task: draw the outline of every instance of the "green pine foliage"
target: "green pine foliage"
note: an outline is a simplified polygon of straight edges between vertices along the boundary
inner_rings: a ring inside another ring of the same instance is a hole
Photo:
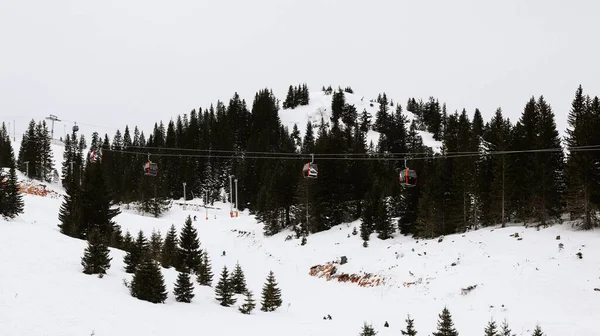
[[[243,304],[239,307],[239,311],[244,314],[251,314],[251,312],[255,309],[256,305],[255,301],[253,297],[253,292],[248,290],[244,293],[245,297],[245,300]]]
[[[179,242],[178,241],[177,232],[175,226],[172,224],[164,239],[163,244],[161,248],[161,258],[160,256],[161,265],[165,268],[169,268],[173,266],[177,266],[178,250],[179,252],[178,246]]]
[[[212,286],[213,275],[212,271],[212,267],[208,253],[205,250],[202,256],[202,261],[197,272],[197,280],[200,285],[205,286]]]
[[[0,129],[0,212],[0,216],[9,219],[13,219],[18,215],[23,213],[24,209],[24,204],[22,196],[19,190],[18,182],[17,178],[14,153],[6,127],[3,123]],[[7,167],[9,171],[5,171]]]
[[[265,312],[270,312],[274,311],[282,305],[281,291],[278,287],[273,271],[270,271],[262,290],[261,310]]]
[[[512,332],[506,319],[505,319],[502,324],[500,328],[501,328],[499,332],[498,331],[498,336],[516,336],[516,334],[512,333]]]
[[[490,320],[487,325],[484,331],[484,335],[487,336],[498,336],[499,334],[496,324],[494,320]]]
[[[542,331],[541,327],[538,325],[537,324],[532,334],[532,336],[543,336],[545,335]]]
[[[138,299],[148,301],[154,303],[164,303],[167,298],[167,293],[164,279],[158,262],[149,258],[145,258],[140,265],[135,271],[131,284],[130,290],[132,296]]]
[[[157,230],[153,230],[151,234],[151,235],[149,243],[150,257],[157,261],[161,262],[161,251],[163,243],[162,236],[160,230],[156,231]]]
[[[193,291],[194,289],[194,285],[191,279],[190,273],[186,270],[179,273],[174,287],[174,293],[176,301],[181,302],[190,303],[195,295],[194,295]]]
[[[105,237],[97,231],[92,231],[89,236],[88,244],[84,252],[81,263],[83,267],[83,274],[97,274],[104,275],[110,267],[111,258],[109,249],[105,241]]]
[[[377,335],[378,332],[376,331],[375,330],[372,325],[368,324],[365,322],[363,325],[361,332],[359,335],[360,336],[373,336]]]
[[[234,296],[233,288],[230,281],[229,274],[226,266],[224,266],[219,280],[215,288],[216,300],[220,302],[220,305],[227,307],[232,306],[238,300]]]
[[[452,321],[452,317],[448,309],[445,306],[443,310],[439,316],[437,331],[432,334],[434,336],[457,336],[459,335],[458,331],[454,327],[454,322]]]
[[[149,244],[147,239],[144,235],[142,230],[140,230],[134,243],[130,250],[126,254],[123,260],[126,266],[124,270],[128,273],[135,273],[135,272],[139,265],[143,263],[143,262],[150,257]]]
[[[413,336],[417,335],[417,331],[415,330],[414,323],[414,319],[411,318],[409,314],[405,320],[406,324],[406,328],[405,330],[401,330],[401,334],[404,335]]]
[[[186,269],[193,270],[197,270],[201,262],[202,252],[200,249],[200,243],[198,237],[197,231],[193,226],[191,217],[189,216],[185,219],[185,223],[180,233],[177,258],[178,266],[178,270]]]
[[[237,262],[232,272],[231,277],[230,283],[233,288],[233,292],[237,294],[242,294],[246,292],[247,290],[246,282],[244,273],[239,262]]]

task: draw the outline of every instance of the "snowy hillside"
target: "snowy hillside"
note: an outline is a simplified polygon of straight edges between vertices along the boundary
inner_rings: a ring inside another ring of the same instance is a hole
[[[296,123],[302,137],[305,133],[307,121],[312,122],[315,135],[322,118],[328,123],[331,116],[332,94],[327,94],[323,91],[311,91],[309,97],[309,104],[302,106],[280,110],[279,114],[282,124],[288,127],[290,131]],[[370,102],[368,98],[359,96],[352,93],[344,92],[346,103],[350,105],[354,105],[359,115],[365,110],[370,114],[374,123],[377,111],[379,110],[379,103],[375,102]],[[432,134],[424,131],[418,131],[418,134],[422,137],[424,145],[432,148],[436,152],[440,152],[442,143],[433,139]],[[367,146],[371,142],[376,145],[379,138],[379,133],[370,129],[367,135]],[[408,121],[407,128],[415,117],[412,113],[403,109],[402,113],[406,116]],[[390,112],[395,112],[395,105],[390,107]]]
[[[60,234],[57,227],[61,197],[51,193],[48,197],[25,195],[25,213],[12,222],[0,221],[0,266],[4,274],[0,278],[0,335],[164,335],[208,332],[213,335],[251,334],[304,336],[358,335],[363,322],[372,323],[380,336],[399,335],[408,312],[414,319],[419,335],[430,335],[436,327],[437,315],[447,305],[461,335],[481,335],[490,317],[499,322],[506,318],[516,335],[529,335],[538,322],[547,336],[564,335],[593,336],[600,332],[590,312],[600,311],[600,292],[594,291],[600,284],[600,236],[595,232],[575,232],[566,224],[543,229],[517,227],[486,229],[436,240],[416,241],[405,236],[382,242],[373,236],[368,249],[362,248],[362,240],[351,232],[359,223],[345,224],[309,237],[308,245],[300,246],[300,240],[285,240],[289,232],[266,238],[253,217],[243,212],[238,218],[229,218],[229,204],[215,204],[218,209],[210,209],[206,221],[204,208],[197,212],[176,206],[162,218],[156,219],[139,216],[126,210],[116,218],[118,224],[135,235],[141,229],[147,237],[155,229],[165,234],[172,223],[180,230],[187,215],[198,216],[194,226],[198,229],[201,245],[211,256],[215,285],[223,265],[231,269],[238,260],[245,273],[249,288],[254,291],[258,306],[250,317],[239,313],[236,307],[222,307],[216,302],[213,289],[196,285],[192,304],[176,303],[172,293],[176,275],[174,270],[163,270],[169,294],[166,304],[153,304],[131,297],[122,280],[131,281],[131,275],[124,272],[123,251],[111,249],[112,265],[104,279],[83,274],[80,262],[86,243]],[[260,312],[260,291],[270,269],[274,272],[282,292],[283,304],[275,313]],[[339,265],[330,282],[314,273],[323,268],[310,268],[339,260],[346,255],[348,263]],[[359,283],[370,283],[374,286],[338,281],[337,277],[343,273],[356,276]],[[464,296],[460,291],[470,286],[477,286]],[[373,277],[358,279],[365,273],[371,273]],[[322,320],[329,313],[333,320]],[[577,257],[576,252],[582,252],[583,260]],[[382,327],[387,320],[390,328]]]

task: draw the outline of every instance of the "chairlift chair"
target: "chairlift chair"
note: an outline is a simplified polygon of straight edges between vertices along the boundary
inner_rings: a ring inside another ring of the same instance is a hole
[[[310,154],[312,155],[312,160],[304,165],[302,172],[304,178],[308,178],[315,179],[318,177],[318,166],[314,161],[314,154]]]
[[[156,163],[150,161],[150,156],[148,153],[148,160],[144,166],[144,174],[147,176],[156,176],[158,171],[158,167]]]
[[[417,175],[416,171],[408,168],[406,164],[406,158],[405,161],[405,168],[400,171],[399,177],[399,181],[402,186],[408,187],[412,187],[416,186],[417,182]]]

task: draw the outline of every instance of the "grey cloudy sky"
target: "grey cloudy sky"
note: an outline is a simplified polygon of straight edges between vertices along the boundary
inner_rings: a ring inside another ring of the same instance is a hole
[[[78,121],[86,133],[94,131],[113,133],[116,128],[136,124],[147,130],[158,120],[165,120],[198,107],[206,107],[220,99],[226,102],[236,90],[251,104],[255,91],[268,86],[283,99],[289,85],[305,81],[313,90],[329,84],[353,87],[356,93],[371,98],[384,91],[404,106],[407,98],[434,96],[447,103],[451,111],[467,108],[470,115],[477,106],[488,120],[498,106],[515,122],[529,97],[543,94],[555,110],[560,129],[566,128],[566,116],[576,88],[580,83],[588,94],[600,95],[600,48],[598,44],[599,22],[596,18],[600,5],[596,0],[510,0],[498,1],[464,0],[413,1],[397,0],[174,0],[166,1],[144,0],[0,0],[0,121],[17,120],[17,133],[21,132],[31,118],[41,119],[51,113],[69,122]],[[63,124],[57,124],[57,133],[62,133]]]

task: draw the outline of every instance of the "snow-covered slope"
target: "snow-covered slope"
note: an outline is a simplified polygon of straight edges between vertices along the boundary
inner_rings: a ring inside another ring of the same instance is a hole
[[[298,106],[294,108],[282,109],[279,114],[282,124],[289,127],[290,132],[296,123],[302,137],[304,137],[306,128],[307,121],[312,122],[315,136],[322,118],[327,122],[329,122],[331,115],[332,94],[327,94],[323,91],[314,91],[309,93],[309,104],[304,106]],[[359,115],[365,110],[371,115],[373,123],[375,120],[377,111],[379,110],[379,103],[375,102],[370,102],[368,98],[357,95],[352,93],[344,92],[346,103],[350,105],[354,105]],[[433,139],[432,134],[424,131],[417,131],[423,140],[424,145],[432,148],[436,152],[440,152],[442,143]],[[370,129],[367,135],[367,145],[372,141],[375,146],[379,138],[379,133]],[[415,117],[412,113],[403,109],[403,113],[407,118],[409,122],[407,128]],[[390,112],[395,112],[396,106],[390,106]]]
[[[254,218],[245,213],[236,218],[229,218],[229,204],[215,204],[219,209],[209,209],[207,221],[204,210],[196,212],[176,206],[162,218],[155,219],[139,216],[127,211],[115,218],[118,223],[133,234],[142,229],[148,237],[154,228],[165,234],[172,223],[180,230],[187,215],[196,216],[201,246],[211,255],[215,284],[223,265],[231,269],[238,260],[245,272],[249,287],[259,301],[263,283],[269,270],[273,270],[282,290],[284,305],[274,313],[263,313],[257,308],[250,317],[239,313],[235,307],[223,308],[215,301],[213,288],[196,286],[193,304],[175,303],[172,292],[177,273],[172,270],[163,270],[169,293],[166,304],[152,304],[132,298],[122,281],[132,279],[123,269],[123,251],[111,250],[112,266],[104,278],[83,275],[80,262],[86,242],[59,234],[57,214],[62,199],[25,195],[26,212],[12,222],[0,221],[0,335],[7,335],[138,335],[155,335],[201,333],[216,335],[250,334],[303,336],[308,335],[357,335],[364,321],[372,323],[381,336],[398,335],[407,313],[413,315],[419,335],[429,335],[436,327],[437,315],[445,306],[449,307],[460,335],[480,335],[490,317],[500,321],[506,318],[517,335],[529,335],[537,322],[548,335],[567,335],[590,336],[600,334],[592,313],[600,310],[600,293],[593,289],[600,286],[600,236],[595,232],[575,232],[566,224],[540,230],[517,227],[486,229],[436,240],[417,241],[403,236],[382,242],[373,236],[369,248],[364,248],[358,235],[353,235],[352,230],[358,223],[345,224],[309,237],[307,245],[301,247],[299,239],[286,240],[287,232],[266,239]],[[348,258],[348,264],[338,265],[336,275],[372,273],[372,279],[380,279],[380,285],[371,287],[310,276],[311,267],[340,259],[341,255]],[[477,285],[470,293],[461,296],[461,289]],[[322,320],[329,313],[333,320]],[[576,252],[582,252],[583,260],[577,257]],[[516,232],[522,239],[511,237]],[[382,328],[386,320],[390,328]]]

